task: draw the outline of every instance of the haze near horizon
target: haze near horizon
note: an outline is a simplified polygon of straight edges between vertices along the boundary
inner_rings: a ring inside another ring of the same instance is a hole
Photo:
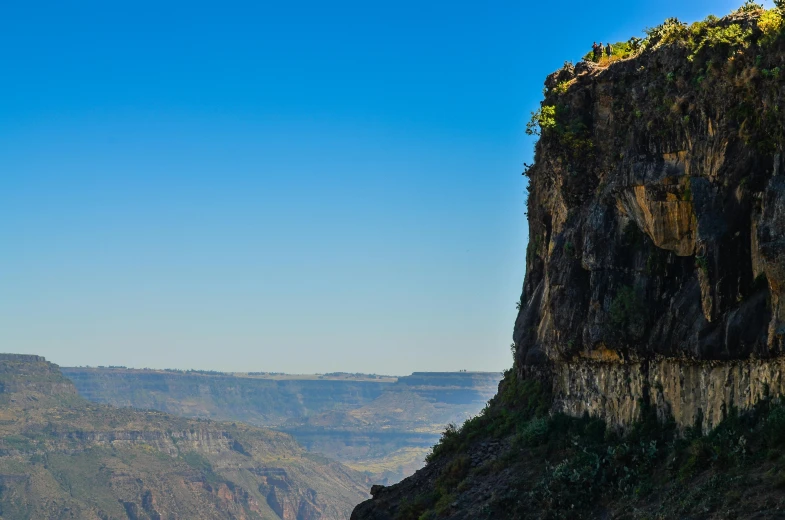
[[[738,2],[668,1],[628,3],[622,9],[582,3],[414,3],[232,3],[214,11],[208,3],[137,3],[132,6],[13,2],[3,8],[0,26],[6,80],[0,87],[0,257],[0,343],[5,351],[42,355],[58,364],[309,373],[342,371],[401,375],[416,371],[501,371],[510,365],[509,343],[525,266],[526,243],[524,162],[531,162],[532,141],[524,136],[525,124],[541,98],[542,78],[568,60],[578,60],[595,41],[623,41],[675,14],[686,22],[730,11]]]

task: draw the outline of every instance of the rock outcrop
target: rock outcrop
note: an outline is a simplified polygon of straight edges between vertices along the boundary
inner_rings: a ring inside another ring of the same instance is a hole
[[[784,57],[779,47],[762,48],[752,42],[761,37],[755,13],[734,15],[716,23],[717,30],[739,29],[739,41],[721,42],[697,55],[687,42],[664,38],[636,57],[577,74],[574,70],[561,70],[547,81],[555,84],[542,104],[554,117],[543,125],[534,164],[527,172],[531,182],[528,206],[530,237],[521,310],[515,325],[516,363],[520,377],[541,377],[553,386],[555,411],[604,417],[609,424],[624,428],[637,418],[641,402],[655,404],[662,417],[672,416],[680,426],[714,427],[731,408],[747,409],[767,393],[785,394],[782,368],[785,351],[785,159],[783,137],[785,91],[776,71]]]

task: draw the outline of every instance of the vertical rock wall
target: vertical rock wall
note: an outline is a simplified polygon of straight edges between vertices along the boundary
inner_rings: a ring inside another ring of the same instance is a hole
[[[555,393],[554,410],[577,416],[587,414],[605,418],[609,424],[622,428],[638,418],[642,400],[654,406],[662,420],[673,419],[683,427],[701,425],[704,430],[713,429],[732,409],[743,410],[752,407],[763,397],[773,395],[785,395],[785,359],[721,361],[688,361],[668,359],[663,357],[646,362],[618,363],[586,361],[561,363],[554,369],[553,386]]]
[[[588,63],[565,67],[546,80],[547,92],[539,118],[542,134],[536,149],[536,163],[526,172],[530,179],[528,209],[530,232],[526,276],[515,330],[516,362],[521,377],[544,377],[554,386],[555,409],[576,415],[588,412],[622,428],[637,418],[641,400],[655,404],[662,415],[672,415],[679,425],[713,427],[729,409],[751,407],[764,393],[783,394],[782,377],[785,349],[785,126],[785,82],[773,79],[768,71],[785,64],[785,45],[766,43],[756,22],[760,12],[733,15],[705,26],[738,31],[739,41],[712,43],[697,50],[688,42],[702,36],[687,32],[671,41],[653,39],[647,49],[636,57],[600,68]]]

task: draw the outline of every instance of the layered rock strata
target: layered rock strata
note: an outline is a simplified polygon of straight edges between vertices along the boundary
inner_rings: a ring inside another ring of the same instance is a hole
[[[287,434],[240,424],[178,418],[161,412],[124,409],[90,403],[79,396],[70,381],[63,376],[58,367],[37,356],[0,354],[0,517],[11,520],[47,518],[90,520],[120,519],[145,520],[188,518],[233,520],[339,520],[347,517],[353,505],[365,498],[369,484],[365,476],[329,459],[308,454]]]

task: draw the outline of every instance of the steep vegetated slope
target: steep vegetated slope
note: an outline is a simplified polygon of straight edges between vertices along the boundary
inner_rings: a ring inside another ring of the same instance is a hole
[[[779,402],[785,388],[785,7],[767,11],[750,2],[722,20],[714,17],[688,26],[673,19],[647,32],[647,38],[617,45],[625,54],[599,63],[568,64],[547,78],[545,98],[529,129],[540,135],[534,165],[528,167],[530,240],[520,312],[514,328],[515,360],[490,405],[480,416],[444,433],[424,469],[395,487],[373,489],[374,499],[357,507],[354,520],[461,518],[782,518],[785,512],[785,410]]]
[[[179,418],[159,412],[143,412],[93,404],[80,397],[71,382],[55,366],[36,356],[0,354],[0,516],[4,519],[129,519],[133,520],[198,519],[341,520],[348,516],[352,507],[366,497],[367,481],[362,475],[328,459],[308,454],[288,434],[241,425]]]
[[[356,375],[310,376],[227,374],[211,372],[138,370],[119,368],[64,368],[63,373],[72,380],[81,395],[94,402],[148,409],[155,409],[183,416],[247,422],[254,425],[276,427],[290,434],[311,451],[325,454],[369,475],[375,483],[394,483],[422,467],[425,456],[447,424],[464,420],[477,413],[494,394],[501,376],[497,373],[417,373],[401,378]]]

